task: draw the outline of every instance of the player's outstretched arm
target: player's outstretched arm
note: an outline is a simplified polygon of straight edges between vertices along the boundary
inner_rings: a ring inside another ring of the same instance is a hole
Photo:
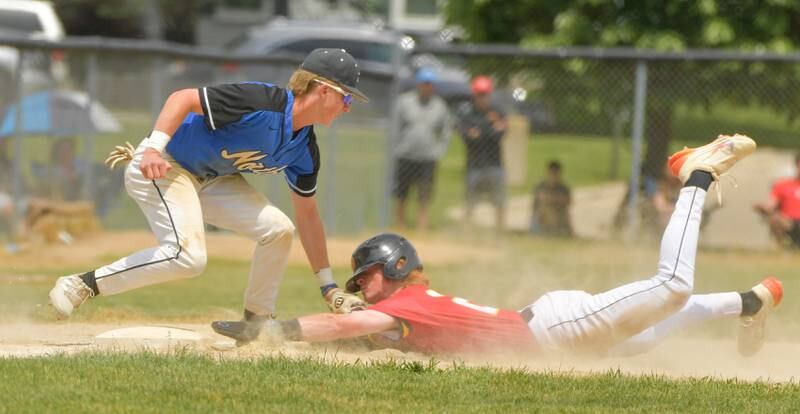
[[[360,310],[366,307],[363,301],[355,295],[341,291],[335,283],[329,263],[324,226],[319,213],[315,196],[305,197],[293,192],[292,198],[295,215],[295,223],[303,246],[312,269],[318,279],[323,297],[327,302],[330,309],[336,313],[348,313],[354,310]]]
[[[395,318],[381,312],[370,310],[365,310],[346,314],[316,314],[285,321],[267,320],[256,330],[246,321],[216,321],[212,323],[212,329],[219,334],[233,338],[238,341],[249,342],[258,339],[273,345],[277,345],[285,341],[296,341],[323,342],[351,338],[397,329],[399,324]]]
[[[316,314],[298,318],[302,340],[310,342],[323,342],[369,335],[399,328],[398,320],[384,313],[372,310],[365,310],[346,314]]]
[[[320,216],[315,196],[304,197],[292,192],[292,199],[295,215],[295,222],[300,239],[312,269],[316,273],[323,269],[330,267],[327,249],[325,232],[322,220]]]

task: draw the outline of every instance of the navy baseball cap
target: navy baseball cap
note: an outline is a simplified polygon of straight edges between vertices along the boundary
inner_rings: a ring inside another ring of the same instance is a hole
[[[357,63],[354,58],[343,49],[329,48],[318,48],[309,53],[301,65],[300,68],[335,82],[347,92],[351,94],[362,102],[368,102],[369,100],[357,87],[360,74]]]

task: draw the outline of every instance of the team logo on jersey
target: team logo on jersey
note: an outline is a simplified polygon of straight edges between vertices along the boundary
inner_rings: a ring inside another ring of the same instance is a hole
[[[286,166],[274,167],[267,167],[259,161],[268,156],[268,154],[264,154],[259,151],[245,151],[230,153],[225,149],[223,149],[220,154],[225,159],[234,160],[233,165],[235,167],[240,171],[248,171],[257,174],[277,174],[287,167]]]

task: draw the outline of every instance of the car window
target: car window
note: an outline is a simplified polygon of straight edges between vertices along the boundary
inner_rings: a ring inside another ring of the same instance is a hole
[[[317,48],[343,48],[358,61],[369,61],[387,63],[391,63],[391,47],[386,44],[375,42],[362,42],[350,40],[314,38],[295,41],[281,46],[275,52],[287,52],[299,55],[305,55]]]
[[[42,32],[43,28],[36,14],[24,11],[12,10],[0,10],[0,29],[6,29],[25,33]]]

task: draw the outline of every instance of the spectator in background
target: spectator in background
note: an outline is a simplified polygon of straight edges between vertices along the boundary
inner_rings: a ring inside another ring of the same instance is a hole
[[[472,101],[462,104],[457,114],[457,129],[465,144],[467,153],[466,172],[466,207],[465,218],[468,223],[471,219],[474,208],[480,195],[488,195],[496,210],[496,226],[498,231],[504,230],[505,222],[505,173],[502,161],[500,143],[506,132],[507,126],[505,114],[490,101],[493,90],[493,82],[488,76],[478,76],[471,82]]]
[[[783,244],[789,243],[794,247],[800,247],[800,152],[795,157],[795,164],[797,171],[794,177],[779,180],[773,185],[769,200],[754,205],[755,211],[761,215],[768,223],[772,234],[776,240]]]
[[[437,73],[430,68],[421,68],[416,75],[416,89],[402,94],[399,98],[397,106],[397,117],[399,124],[398,142],[395,149],[396,165],[394,193],[396,198],[395,213],[395,223],[402,227],[406,227],[406,200],[411,187],[416,186],[419,201],[417,227],[421,230],[427,230],[430,224],[429,207],[433,192],[436,171],[438,163],[447,150],[451,132],[448,109],[444,100],[435,94],[435,84],[437,80]]]
[[[45,199],[54,202],[90,201],[94,204],[95,213],[99,217],[105,217],[118,200],[121,190],[124,186],[123,171],[119,170],[111,171],[101,163],[92,163],[90,167],[92,176],[92,185],[89,191],[88,197],[83,193],[85,184],[87,160],[77,156],[77,140],[73,138],[61,138],[52,143],[49,162],[45,163],[34,162],[34,174],[38,181],[38,189],[39,203],[45,203]]]
[[[573,235],[573,231],[570,216],[571,195],[570,188],[562,181],[562,166],[558,161],[554,160],[548,164],[546,178],[534,187],[533,194],[533,211],[530,230],[532,234],[551,236],[569,237]]]
[[[5,231],[10,233],[11,229],[11,220],[13,216],[13,210],[14,206],[12,196],[12,181],[13,171],[11,162],[8,156],[8,139],[0,139],[0,231]]]
[[[41,176],[40,192],[42,196],[51,200],[74,201],[81,199],[85,172],[85,166],[84,161],[76,157],[76,141],[72,138],[60,138],[52,144],[50,162],[44,166],[39,166]]]

